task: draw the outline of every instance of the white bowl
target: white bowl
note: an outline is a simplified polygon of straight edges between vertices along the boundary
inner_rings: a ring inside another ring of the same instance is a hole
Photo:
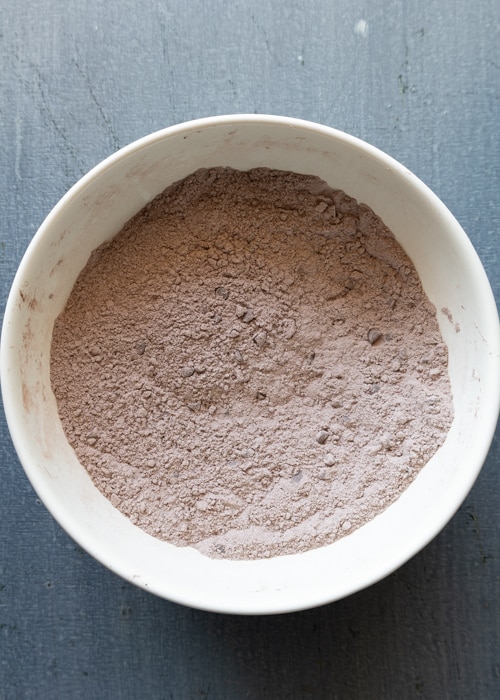
[[[207,610],[246,614],[279,613],[312,607],[339,599],[380,580],[412,557],[446,525],[471,489],[490,447],[499,411],[499,325],[495,303],[484,270],[466,234],[441,201],[407,168],[368,144],[334,129],[295,119],[269,116],[238,115],[201,119],[168,128],[134,142],[100,163],[66,194],[47,217],[28,248],[13,283],[4,318],[1,353],[2,394],[9,427],[18,456],[37,494],[62,527],[91,555],[128,581],[170,600]],[[439,310],[446,306],[454,322],[438,312],[442,334],[449,350],[449,371],[454,399],[455,419],[444,444],[394,504],[360,529],[330,545],[304,553],[262,560],[240,561],[208,559],[193,548],[179,548],[152,537],[134,525],[97,490],[64,436],[48,374],[52,328],[92,250],[115,235],[127,220],[167,186],[202,167],[229,166],[243,170],[258,166],[315,174],[369,206],[385,221],[415,264],[428,297]]]

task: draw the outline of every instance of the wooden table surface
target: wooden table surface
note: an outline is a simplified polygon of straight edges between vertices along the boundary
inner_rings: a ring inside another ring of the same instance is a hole
[[[15,271],[32,236],[55,203],[90,168],[118,148],[159,128],[197,117],[228,113],[270,113],[299,117],[334,126],[371,142],[409,167],[442,198],[468,233],[487,271],[497,300],[500,296],[499,246],[500,206],[500,3],[496,0],[372,0],[231,0],[150,0],[144,2],[92,0],[2,0],[0,11],[0,290],[3,309]],[[401,569],[373,587],[334,604],[294,614],[265,617],[226,616],[189,609],[155,597],[123,581],[85,554],[58,526],[35,495],[17,459],[2,412],[0,423],[0,698],[251,699],[500,699],[500,496],[498,432],[478,481],[458,513],[438,537]]]

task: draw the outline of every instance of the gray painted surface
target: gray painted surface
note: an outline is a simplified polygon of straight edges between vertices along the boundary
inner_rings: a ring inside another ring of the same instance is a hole
[[[105,2],[101,0],[3,0],[0,15],[0,290],[2,310],[14,273],[33,234],[54,204],[77,179],[114,150],[151,131],[194,117],[237,112],[275,113],[314,120],[345,130],[382,148],[413,170],[444,200],[473,240],[499,300],[500,82],[500,5],[497,0],[422,0],[417,3],[394,0],[267,1],[179,0]],[[499,432],[478,481],[458,514],[433,542],[399,571],[371,588],[335,604],[297,614],[250,618],[209,614],[168,603],[127,584],[94,561],[68,538],[38,501],[16,457],[2,414],[0,425],[0,698],[15,698],[227,698],[492,699],[500,697],[500,557]]]

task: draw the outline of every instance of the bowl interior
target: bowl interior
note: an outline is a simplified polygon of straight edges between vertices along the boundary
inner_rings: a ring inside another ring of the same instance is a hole
[[[290,119],[240,116],[206,119],[166,129],[132,144],[100,164],[71,189],[47,218],[30,245],[14,282],[5,315],[2,348],[2,387],[9,426],[20,459],[36,491],[51,513],[76,541],[106,566],[130,581],[171,600],[206,609],[242,613],[282,612],[310,607],[337,599],[375,582],[405,562],[440,531],[465,498],[483,464],[498,416],[498,322],[492,294],[482,267],[466,235],[445,207],[417,178],[392,159],[364,143],[332,129]],[[92,250],[115,235],[129,218],[167,186],[201,167],[228,166],[243,170],[261,166],[314,174],[370,206],[387,224],[415,264],[427,295],[436,307],[442,333],[449,350],[449,370],[454,398],[455,418],[446,442],[396,503],[359,530],[329,546],[301,554],[259,561],[210,560],[191,548],[177,548],[152,537],[133,525],[98,492],[64,436],[50,384],[49,363],[52,328]]]

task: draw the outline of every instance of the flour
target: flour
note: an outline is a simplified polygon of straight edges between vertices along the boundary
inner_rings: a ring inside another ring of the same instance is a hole
[[[210,557],[253,559],[298,552],[328,544],[362,526],[399,497],[443,442],[453,417],[446,352],[433,307],[425,296],[414,267],[383,222],[367,207],[314,177],[264,169],[241,172],[223,167],[198,171],[168,189],[134,217],[114,240],[95,251],[77,282],[64,311],[55,324],[52,344],[51,379],[66,436],[101,492],[132,521],[152,535],[179,546],[192,545]]]

